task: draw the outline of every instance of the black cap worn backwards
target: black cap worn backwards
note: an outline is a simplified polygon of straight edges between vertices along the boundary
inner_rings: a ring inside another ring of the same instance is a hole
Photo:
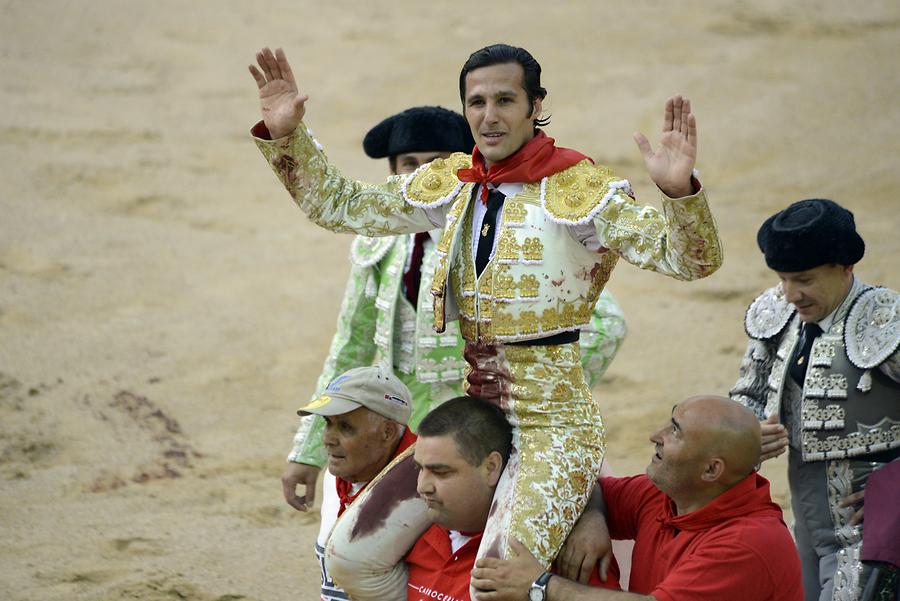
[[[759,247],[765,256],[766,263],[773,270],[783,272],[800,272],[826,264],[854,265],[864,256],[865,243],[856,231],[853,214],[833,201],[825,199],[808,199],[796,202],[767,219],[758,231],[757,240]]]
[[[370,158],[382,158],[417,152],[471,152],[475,144],[468,124],[463,116],[453,111],[436,106],[425,106],[411,108],[384,120],[369,131],[364,138],[363,149]]]

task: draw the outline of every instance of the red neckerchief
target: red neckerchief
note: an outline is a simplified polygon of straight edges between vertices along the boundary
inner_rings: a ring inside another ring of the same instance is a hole
[[[493,165],[486,171],[483,156],[477,146],[473,149],[472,160],[472,168],[458,170],[457,175],[459,181],[481,183],[481,201],[486,205],[488,196],[487,183],[533,183],[566,169],[586,159],[592,159],[572,149],[556,147],[554,139],[541,130],[537,130],[534,137],[509,157]]]
[[[340,478],[336,478],[336,488],[340,503],[338,515],[339,518],[346,509],[362,492],[365,488],[365,485],[355,494],[351,494],[353,483]],[[415,443],[416,439],[416,435],[407,427],[398,444],[397,448],[391,458],[392,460],[409,447]]]

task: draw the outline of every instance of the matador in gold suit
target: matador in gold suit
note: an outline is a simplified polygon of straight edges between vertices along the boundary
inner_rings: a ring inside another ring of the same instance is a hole
[[[431,162],[409,176],[395,176],[376,186],[348,179],[329,163],[322,147],[302,123],[275,131],[266,109],[266,85],[294,78],[282,53],[276,58],[267,48],[256,57],[264,73],[251,69],[260,87],[264,120],[253,129],[257,145],[298,206],[317,224],[331,231],[361,233],[370,237],[442,229],[433,288],[435,329],[442,332],[448,320],[459,319],[468,367],[468,393],[501,405],[514,427],[514,452],[499,484],[478,555],[506,556],[513,535],[549,567],[582,510],[600,469],[605,447],[601,415],[582,374],[578,338],[618,259],[679,279],[692,280],[712,274],[722,262],[721,244],[703,190],[691,175],[692,157],[678,199],[662,194],[663,211],[634,203],[629,183],[574,151],[559,148],[530,122],[539,117],[540,101],[533,102],[522,143],[497,161],[500,147],[523,130],[500,98],[514,84],[502,79],[510,66],[527,86],[527,65],[517,59],[469,64],[481,52],[514,48],[499,44],[472,54],[461,76],[461,94],[477,145],[472,155],[459,153]],[[326,548],[326,562],[333,577],[354,599],[406,599],[401,558],[430,523],[425,503],[416,495],[416,478],[411,454],[405,454],[386,469],[338,522]],[[687,140],[697,134],[689,102],[678,97],[668,100],[663,142],[674,129]],[[647,161],[648,142],[638,141]],[[526,90],[512,101],[525,103]]]

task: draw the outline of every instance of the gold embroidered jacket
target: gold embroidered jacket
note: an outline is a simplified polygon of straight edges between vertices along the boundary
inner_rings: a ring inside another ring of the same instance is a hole
[[[584,161],[536,183],[525,184],[521,193],[505,199],[495,255],[476,281],[470,243],[474,184],[461,182],[456,176],[457,169],[471,167],[471,157],[461,152],[425,165],[409,176],[394,176],[378,186],[347,179],[328,161],[321,147],[302,124],[292,135],[273,141],[256,138],[257,145],[300,208],[317,224],[335,232],[353,232],[371,236],[388,235],[445,228],[437,247],[440,259],[433,283],[435,330],[443,331],[448,321],[458,318],[465,339],[492,342],[535,339],[585,326],[618,258],[679,279],[692,280],[710,275],[721,265],[722,251],[715,224],[703,192],[676,201],[663,196],[663,211],[635,204],[627,181],[615,178],[609,169]],[[589,250],[571,232],[588,226],[599,243],[600,250]],[[447,295],[448,282],[452,276],[453,295]]]

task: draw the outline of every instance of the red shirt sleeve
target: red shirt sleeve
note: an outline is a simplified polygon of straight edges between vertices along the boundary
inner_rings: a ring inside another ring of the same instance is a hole
[[[624,540],[635,539],[639,528],[641,514],[650,506],[660,502],[660,492],[645,475],[620,478],[609,477],[599,479],[602,490],[607,511],[607,523],[611,538],[617,540]]]

